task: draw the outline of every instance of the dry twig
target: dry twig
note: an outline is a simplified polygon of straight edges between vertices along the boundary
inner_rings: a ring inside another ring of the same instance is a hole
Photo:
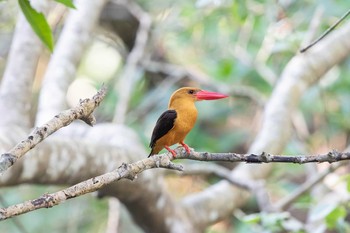
[[[311,163],[319,163],[326,162],[331,163],[340,161],[345,160],[350,160],[350,152],[337,152],[336,150],[332,150],[326,154],[314,155],[295,155],[291,156],[285,155],[272,155],[264,152],[260,154],[253,154],[223,153],[193,152],[189,155],[182,152],[176,158],[197,160],[204,161],[220,161],[235,162],[258,163],[296,163],[300,164]]]
[[[304,48],[299,51],[302,53],[304,53],[305,52],[316,44],[329,34],[332,31],[349,15],[350,15],[350,10],[349,10],[338,20],[337,20],[335,24],[334,24],[330,27],[318,38],[310,44]]]
[[[300,187],[284,198],[277,202],[275,206],[277,210],[286,210],[295,200],[308,191],[321,181],[329,174],[345,164],[343,163],[338,163],[333,166],[331,166],[327,169],[324,171],[320,173],[315,175],[302,184]]]
[[[98,107],[100,103],[106,95],[107,89],[104,85],[93,97],[89,99],[85,99],[80,101],[79,105],[74,108],[64,111],[57,115],[52,119],[42,126],[35,128],[33,132],[25,139],[20,142],[8,152],[4,153],[0,156],[0,174],[1,174],[14,164],[14,163],[26,153],[37,145],[50,135],[54,133],[59,129],[68,125],[77,119],[81,119],[86,123],[92,126],[95,122],[95,119],[92,114],[96,107]]]
[[[239,177],[235,177],[230,170],[224,167],[214,163],[209,164],[211,165],[200,163],[202,164],[189,164],[184,166],[185,170],[177,174],[184,175],[196,175],[211,174],[223,179],[227,181],[231,184],[238,187],[249,191],[256,197],[260,210],[267,212],[275,209],[270,200],[267,191],[265,187],[265,181],[258,181],[246,178]]]
[[[131,164],[122,164],[120,167],[113,171],[87,180],[65,189],[51,194],[45,194],[35,200],[31,200],[5,208],[0,208],[0,220],[4,220],[8,218],[29,212],[41,208],[49,208],[59,204],[69,199],[89,193],[93,192],[115,181],[122,179],[127,179],[134,180],[138,174],[148,169],[155,168],[165,168],[179,170],[183,170],[182,165],[175,164],[171,162],[171,158],[167,156],[161,156],[159,155],[152,158],[145,159]]]

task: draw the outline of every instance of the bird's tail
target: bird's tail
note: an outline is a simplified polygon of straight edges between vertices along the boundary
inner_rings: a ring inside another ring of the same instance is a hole
[[[160,151],[158,148],[154,147],[150,149],[152,150],[151,151],[148,157],[148,158],[152,156],[153,155],[158,154]]]

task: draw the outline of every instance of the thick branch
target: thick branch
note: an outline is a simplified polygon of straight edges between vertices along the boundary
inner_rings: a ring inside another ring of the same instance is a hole
[[[36,36],[31,27],[25,18],[21,12],[18,20],[6,67],[2,80],[0,91],[0,111],[2,114],[0,124],[2,127],[11,124],[15,124],[26,128],[30,128],[30,114],[29,114],[31,106],[30,102],[32,91],[32,86],[36,70],[38,59],[42,50],[42,44],[39,38]]]
[[[81,101],[79,105],[72,109],[64,111],[57,115],[52,119],[42,126],[37,128],[24,140],[19,143],[9,151],[1,155],[0,160],[0,174],[2,173],[10,167],[20,158],[26,153],[37,145],[50,135],[57,131],[59,129],[68,125],[77,119],[80,119],[92,126],[95,122],[95,118],[91,114],[100,103],[103,99],[106,94],[107,90],[105,87],[102,87],[95,96],[90,99],[86,99]]]

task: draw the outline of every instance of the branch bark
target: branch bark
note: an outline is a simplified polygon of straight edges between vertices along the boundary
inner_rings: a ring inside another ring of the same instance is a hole
[[[350,152],[338,152],[334,150],[326,154],[314,155],[295,155],[291,156],[285,155],[275,155],[269,154],[264,152],[260,154],[255,154],[251,153],[249,154],[227,153],[220,153],[198,152],[192,152],[189,155],[183,152],[175,158],[182,159],[187,159],[203,161],[237,162],[256,163],[295,163],[299,164],[312,163],[319,163],[326,162],[331,163],[350,159]]]
[[[166,168],[178,170],[183,170],[182,165],[175,164],[170,161],[170,157],[166,156],[157,156],[157,159],[146,159],[136,162],[132,164],[127,164],[123,163],[119,168],[111,172],[90,179],[79,183],[66,189],[60,191],[55,193],[42,195],[40,198],[33,200],[27,201],[23,203],[0,209],[0,220],[4,220],[11,217],[29,212],[37,209],[44,208],[48,208],[60,204],[65,201],[82,195],[96,191],[105,186],[121,179],[127,179],[134,180],[138,174],[148,169],[155,168]]]

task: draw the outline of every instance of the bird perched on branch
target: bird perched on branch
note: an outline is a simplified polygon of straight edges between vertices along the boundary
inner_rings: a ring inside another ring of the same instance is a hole
[[[176,158],[176,152],[169,147],[179,142],[184,147],[187,153],[190,153],[190,149],[184,142],[184,140],[187,135],[194,126],[197,118],[197,110],[195,104],[196,101],[205,100],[214,100],[229,97],[226,95],[214,92],[205,91],[198,88],[190,87],[183,87],[173,93],[169,101],[168,110],[163,113],[159,118],[153,131],[150,144],[151,151],[148,157],[152,155],[157,154],[164,148],[168,150]]]

